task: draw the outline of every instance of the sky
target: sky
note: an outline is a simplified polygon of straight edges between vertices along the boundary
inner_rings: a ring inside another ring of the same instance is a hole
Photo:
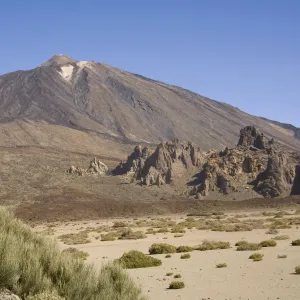
[[[97,0],[44,0],[2,0],[0,12],[0,74],[20,70],[32,69],[56,54],[66,54],[78,60],[92,60],[104,63],[157,80],[180,86],[212,99],[228,103],[248,113],[300,126],[300,0],[150,0],[113,0],[107,1]]]

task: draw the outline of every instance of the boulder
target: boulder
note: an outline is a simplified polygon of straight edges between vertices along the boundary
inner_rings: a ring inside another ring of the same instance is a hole
[[[78,167],[72,166],[67,170],[67,173],[70,174],[74,174],[80,176],[89,175],[94,174],[92,175],[104,176],[108,174],[109,170],[107,166],[95,157],[90,163],[89,167],[86,169]]]
[[[258,129],[257,129],[253,126],[248,126],[240,130],[240,137],[237,146],[249,147],[253,147],[259,149],[265,149],[266,147],[266,140],[263,133],[260,133]]]

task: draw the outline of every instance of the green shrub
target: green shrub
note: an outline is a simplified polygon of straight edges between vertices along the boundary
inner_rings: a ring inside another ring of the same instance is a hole
[[[296,266],[295,269],[295,274],[300,274],[300,265],[298,266]]]
[[[217,268],[223,268],[227,267],[227,264],[225,263],[219,263],[221,264],[217,264],[216,267]]]
[[[185,286],[184,282],[176,281],[174,281],[170,283],[169,288],[170,289],[181,289],[185,287]]]
[[[72,255],[75,259],[86,260],[88,258],[89,254],[87,252],[81,251],[75,248],[67,248],[62,251],[62,253],[67,253]]]
[[[56,290],[58,295],[62,296],[67,300],[101,300],[99,299],[112,300],[118,299],[127,300],[132,300],[143,299],[141,295],[141,291],[121,268],[121,267],[115,264],[110,264],[103,266],[99,274],[94,267],[78,259],[74,259],[72,255],[66,253],[62,253],[56,243],[44,236],[32,232],[30,228],[14,218],[10,213],[3,209],[0,210],[0,288],[7,288],[19,296],[23,299],[27,296],[41,293],[48,290]]]
[[[291,242],[292,246],[300,246],[300,239],[298,239],[293,241],[292,240],[292,244]]]
[[[169,254],[168,254],[164,257],[166,258],[170,258],[173,257]]]
[[[278,255],[277,257],[278,259],[282,259],[287,258],[287,255]]]
[[[106,234],[102,234],[101,237],[101,241],[115,241],[118,237],[119,239],[120,234],[116,232],[110,232]]]
[[[276,236],[272,239],[277,240],[285,240],[290,239],[290,236],[288,235],[280,235]]]
[[[44,291],[44,292],[36,294],[36,295],[26,297],[26,300],[65,300],[65,298],[60,297],[56,291]]]
[[[118,221],[114,223],[112,227],[115,228],[123,228],[128,226],[128,224],[122,221]]]
[[[263,241],[259,244],[263,247],[275,247],[277,244],[278,243],[274,240],[266,240],[264,241]]]
[[[121,258],[117,260],[118,264],[119,262],[123,268],[128,269],[139,268],[143,268],[159,266],[162,264],[161,260],[148,256],[141,252],[134,250],[133,250],[123,254]]]
[[[236,243],[237,249],[237,251],[254,251],[259,250],[263,247],[262,246],[261,244],[254,243],[250,243],[246,241],[241,241]]]
[[[163,243],[154,243],[149,249],[149,254],[163,254],[176,253],[176,248],[175,246]]]
[[[90,243],[91,242],[88,238],[88,233],[84,231],[80,231],[82,232],[75,233],[65,234],[58,237],[64,244],[69,245],[73,245]]]
[[[194,246],[194,250],[205,251],[209,250],[226,249],[230,248],[230,244],[229,242],[215,241],[204,241],[202,244],[195,247]]]
[[[192,252],[193,250],[193,248],[189,246],[181,246],[177,247],[176,251],[177,253]]]
[[[170,273],[166,273],[166,276],[172,276],[174,274],[172,273],[168,272]]]
[[[251,255],[250,254],[249,259],[252,259],[254,261],[261,261],[264,255],[260,253],[255,253]]]
[[[158,228],[157,233],[165,233],[169,232],[169,229],[167,227],[163,227],[159,229]]]
[[[188,259],[192,256],[188,253],[184,253],[186,254],[183,254],[179,257],[182,259]]]
[[[185,231],[183,227],[179,226],[175,226],[171,229],[171,233],[181,233],[181,234],[185,233]]]
[[[120,240],[132,240],[143,239],[147,237],[142,231],[137,231],[135,232],[130,229],[127,230],[121,233],[121,235],[119,237]]]
[[[182,277],[181,274],[178,274],[174,275],[174,278],[177,279]]]

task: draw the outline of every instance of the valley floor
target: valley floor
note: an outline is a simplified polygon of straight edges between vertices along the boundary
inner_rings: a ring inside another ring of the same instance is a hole
[[[162,218],[153,217],[143,218],[110,219],[93,221],[67,222],[35,226],[36,231],[43,231],[58,238],[62,249],[74,247],[89,254],[87,261],[99,267],[108,261],[121,257],[123,253],[132,250],[137,250],[147,254],[150,246],[154,243],[166,243],[174,245],[197,246],[205,240],[230,242],[231,248],[222,250],[200,251],[192,251],[190,259],[180,259],[182,253],[173,253],[169,259],[163,254],[153,256],[162,260],[162,265],[157,267],[134,269],[127,270],[141,285],[145,295],[151,300],[165,299],[218,300],[247,300],[264,300],[271,299],[294,300],[299,299],[300,287],[300,275],[294,275],[295,267],[300,264],[300,247],[290,245],[292,240],[300,239],[300,216],[289,208],[284,215],[276,211],[264,213],[260,210],[228,213],[224,215],[201,216],[190,218],[183,216],[170,216]],[[236,251],[235,243],[241,240],[258,243],[282,235],[288,236],[286,240],[277,240],[277,246],[264,248],[258,251]],[[134,232],[141,231],[148,234],[146,238],[134,240],[127,240],[101,241],[102,234],[111,232],[122,231],[122,226],[128,228]],[[250,231],[228,232],[213,231],[209,229],[204,230],[192,226],[200,226],[206,222],[216,228],[236,222],[240,224],[251,223],[254,229]],[[176,279],[185,282],[185,288],[177,290],[167,289],[175,274],[180,274],[182,278]],[[255,252],[263,253],[263,261],[254,262],[248,257]],[[266,233],[272,226],[291,227],[284,229],[278,229],[271,234]],[[178,223],[182,224],[180,228],[184,228],[185,233],[177,234],[169,231],[178,229]],[[218,263],[227,263],[227,268],[215,268]],[[72,245],[84,237],[85,233],[85,244]],[[169,229],[167,233],[157,233],[158,228]],[[66,234],[71,234],[71,240],[64,239]],[[278,258],[278,255],[286,255],[286,258]],[[172,276],[165,275],[173,272]],[[154,230],[156,234],[150,234]]]

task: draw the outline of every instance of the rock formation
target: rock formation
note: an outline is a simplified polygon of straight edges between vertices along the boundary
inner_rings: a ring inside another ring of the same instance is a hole
[[[238,146],[248,147],[252,147],[252,146],[258,149],[265,149],[266,147],[266,141],[263,133],[261,133],[253,126],[248,126],[240,130],[240,137],[238,142]]]
[[[103,176],[107,175],[109,170],[107,166],[95,157],[90,163],[90,165],[88,169],[72,166],[67,170],[67,173],[71,174],[75,174],[80,176],[87,175],[94,175]]]
[[[292,188],[291,193],[291,195],[300,195],[300,165],[297,165],[295,169],[295,177]]]
[[[185,143],[178,140],[172,140],[174,141],[159,144],[155,151],[152,153],[146,146],[143,150],[141,146],[137,146],[132,154],[128,158],[126,162],[122,162],[113,172],[114,175],[121,175],[130,173],[133,174],[134,178],[141,181],[144,185],[160,185],[170,183],[184,175],[187,171],[193,167],[200,166],[202,160],[200,150],[195,147],[192,143]]]

